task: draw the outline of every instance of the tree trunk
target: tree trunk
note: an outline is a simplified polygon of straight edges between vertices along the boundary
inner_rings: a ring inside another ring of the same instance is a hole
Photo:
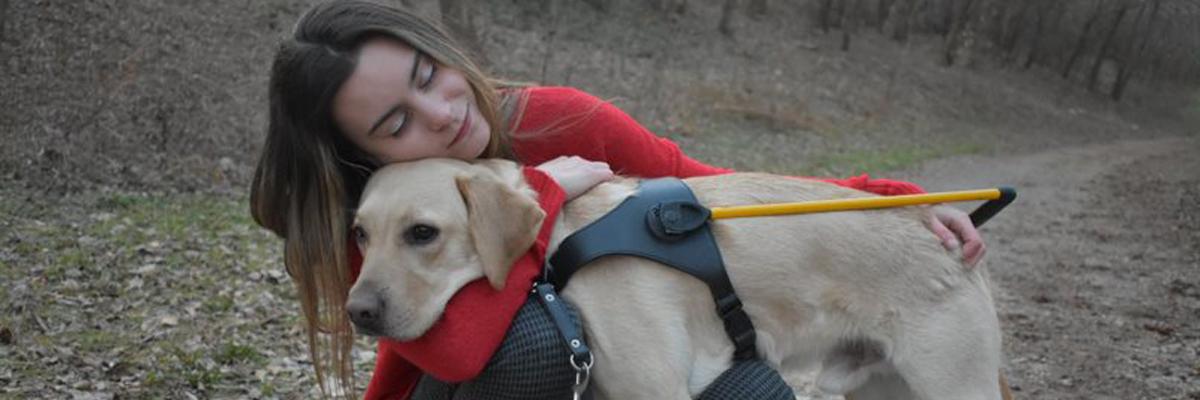
[[[1120,101],[1130,80],[1141,67],[1145,58],[1145,49],[1154,34],[1157,20],[1159,16],[1159,7],[1162,0],[1152,0],[1148,3],[1143,4],[1134,22],[1134,26],[1128,46],[1123,53],[1119,64],[1117,76],[1110,94],[1113,100]],[[1148,5],[1150,9],[1144,24],[1140,23]]]
[[[0,0],[0,43],[4,42],[5,36],[4,37],[6,23],[8,16],[8,0]]]
[[[1117,11],[1117,14],[1111,27],[1102,43],[1089,73],[1088,84],[1089,91],[1095,89],[1104,60],[1108,57],[1111,46],[1113,41],[1122,21],[1128,10],[1128,6],[1122,2]]]
[[[964,0],[960,8],[952,13],[951,26],[943,52],[943,64],[946,66],[953,66],[958,60],[958,52],[963,44],[963,34],[971,19],[973,7],[975,4],[975,0]]]
[[[833,28],[840,29],[844,26],[842,24],[844,21],[846,10],[846,6],[847,0],[835,0],[833,3],[833,7],[836,7],[831,16],[831,23]]]
[[[856,33],[859,17],[859,10],[858,5],[860,0],[842,0],[843,8],[841,17],[842,35],[842,42],[841,47],[842,51],[849,51],[851,46],[852,36]]]
[[[896,0],[878,0],[876,12],[876,28],[880,34],[884,34],[884,28],[887,24],[888,20],[891,15],[891,10]]]
[[[489,62],[484,51],[475,26],[473,3],[466,0],[439,0],[439,6],[442,24],[462,45],[471,55],[473,60],[480,65],[487,66]]]
[[[830,21],[832,17],[832,5],[833,0],[819,0],[818,11],[817,15],[818,19],[818,23],[823,33],[829,33],[831,26]]]
[[[896,10],[892,14],[896,15],[896,22],[893,27],[892,38],[897,41],[903,43],[907,42],[908,37],[913,21],[916,17],[917,7],[917,0],[900,0],[895,3]]]
[[[1030,38],[1030,42],[1027,56],[1022,69],[1029,69],[1037,59],[1041,51],[1041,43],[1044,24],[1046,17],[1041,14],[1043,13],[1037,13],[1035,17],[1037,19],[1034,26],[1034,30]]]
[[[1087,20],[1079,37],[1064,67],[1061,76],[1066,79],[1070,78],[1070,73],[1073,69],[1075,64],[1086,48],[1088,36],[1091,31],[1092,27],[1099,18],[1102,13],[1103,2],[1097,2],[1095,9]]]
[[[951,33],[953,24],[955,19],[955,6],[958,2],[955,0],[945,0],[943,3],[944,5],[941,16],[942,20],[940,24],[934,28],[936,32],[940,34],[945,38]]]
[[[554,51],[558,28],[559,15],[560,15],[558,2],[554,0],[548,0],[542,10],[544,13],[543,17],[550,28],[543,37],[543,41],[545,50],[542,58],[540,75],[538,81],[543,83],[548,82],[549,66],[553,64],[552,60],[555,54]]]
[[[1028,57],[1024,65],[1024,69],[1029,69],[1045,55],[1047,51],[1045,48],[1046,27],[1052,27],[1059,26],[1062,19],[1066,13],[1064,4],[1057,2],[1050,2],[1046,3],[1041,3],[1042,11],[1037,13],[1038,21],[1035,27],[1035,31],[1031,38]]]
[[[733,32],[731,27],[733,14],[736,8],[736,0],[725,0],[722,6],[721,16],[718,29],[721,34],[728,37],[732,37]]]
[[[906,38],[906,32],[902,32],[906,25],[907,13],[906,5],[912,0],[898,0],[893,2],[889,11],[890,18],[885,25],[883,33],[895,40],[903,43]]]
[[[1003,39],[1002,48],[1007,56],[1010,60],[1015,52],[1017,45],[1026,25],[1025,23],[1031,3],[1027,0],[1022,0],[1018,6],[1018,10],[1015,14],[1004,26],[1005,31]]]

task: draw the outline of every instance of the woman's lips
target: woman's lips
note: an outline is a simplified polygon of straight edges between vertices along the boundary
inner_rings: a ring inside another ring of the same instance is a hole
[[[450,148],[463,139],[469,131],[471,126],[470,113],[470,105],[468,104],[467,108],[464,114],[463,121],[461,125],[459,130],[456,135],[452,140],[445,148]]]

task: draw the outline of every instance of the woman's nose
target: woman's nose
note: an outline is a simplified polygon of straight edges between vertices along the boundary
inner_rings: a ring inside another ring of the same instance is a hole
[[[452,124],[455,117],[449,102],[439,100],[437,101],[428,101],[421,105],[421,112],[425,118],[425,122],[430,130],[437,132],[444,130]]]

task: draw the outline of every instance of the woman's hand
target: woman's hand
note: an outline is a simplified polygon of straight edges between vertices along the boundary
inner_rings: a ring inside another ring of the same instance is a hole
[[[614,174],[607,163],[591,161],[577,156],[563,156],[546,162],[536,167],[554,179],[563,189],[566,195],[566,200],[568,201],[580,195],[600,183],[612,179]]]
[[[942,205],[937,205],[930,208],[925,222],[928,228],[941,240],[944,247],[948,250],[953,250],[962,244],[962,256],[968,266],[975,266],[986,252],[986,247],[977,230],[966,213],[953,207]]]

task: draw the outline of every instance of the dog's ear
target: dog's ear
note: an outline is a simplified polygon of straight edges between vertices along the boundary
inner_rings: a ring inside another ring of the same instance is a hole
[[[467,176],[456,177],[456,184],[468,209],[469,231],[485,275],[495,290],[502,290],[512,265],[533,245],[545,215],[534,199],[521,194],[512,186],[499,181],[498,177],[489,173],[477,173]]]

